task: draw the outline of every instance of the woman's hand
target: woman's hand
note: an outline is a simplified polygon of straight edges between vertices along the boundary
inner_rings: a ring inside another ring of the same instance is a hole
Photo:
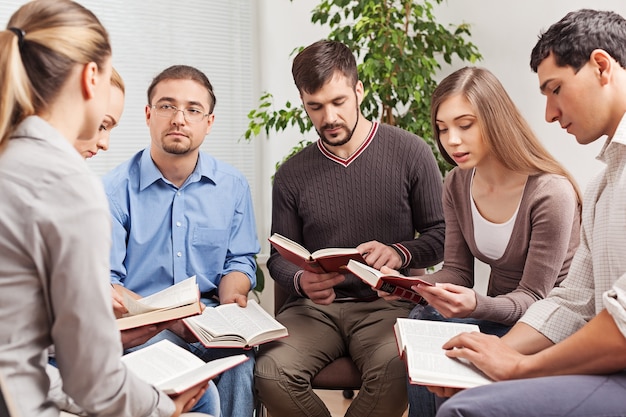
[[[476,308],[477,302],[475,293],[472,289],[454,284],[444,283],[436,283],[434,286],[420,285],[413,286],[412,289],[419,293],[423,298],[443,316],[446,318],[464,318],[469,316]]]

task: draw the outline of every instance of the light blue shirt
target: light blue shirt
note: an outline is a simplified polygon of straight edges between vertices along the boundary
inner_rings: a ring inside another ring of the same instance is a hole
[[[217,289],[222,277],[233,271],[240,271],[249,277],[252,289],[256,284],[255,272],[256,264],[254,257],[261,249],[257,237],[250,189],[245,177],[233,167],[201,152],[195,169],[180,188],[165,179],[150,157],[150,149],[146,148],[107,174],[103,180],[112,216],[111,283],[122,285],[143,296],[150,295],[196,274],[201,293]]]

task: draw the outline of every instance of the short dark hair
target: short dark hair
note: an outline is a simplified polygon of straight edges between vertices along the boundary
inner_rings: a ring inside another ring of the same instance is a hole
[[[197,82],[202,85],[207,89],[209,98],[209,106],[208,113],[211,114],[215,108],[216,100],[212,85],[206,75],[201,71],[193,67],[185,65],[175,65],[167,68],[157,75],[152,81],[147,91],[148,104],[152,104],[153,92],[157,84],[166,80],[192,80]]]
[[[331,80],[335,73],[339,72],[346,76],[354,87],[358,81],[358,77],[356,61],[354,56],[347,46],[340,42],[328,40],[320,40],[303,49],[294,59],[292,67],[292,73],[296,86],[300,92],[314,93],[320,90],[324,84]]]
[[[622,67],[626,69],[626,20],[620,15],[614,12],[588,9],[582,9],[569,13],[539,36],[539,40],[531,52],[530,66],[535,73],[542,61],[552,53],[558,66],[572,66],[576,72],[582,68],[589,59],[593,50],[602,49],[614,58]]]

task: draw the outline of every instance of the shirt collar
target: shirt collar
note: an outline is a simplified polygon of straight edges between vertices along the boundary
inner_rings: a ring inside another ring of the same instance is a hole
[[[609,149],[615,148],[618,145],[626,146],[626,112],[622,117],[613,137],[607,138],[600,152],[596,158],[601,161],[606,163],[608,155],[607,154]],[[615,144],[614,147],[610,145]]]
[[[152,159],[150,153],[150,147],[143,150],[140,163],[140,181],[139,188],[141,192],[160,179],[167,184],[172,184],[162,174]],[[180,188],[182,189],[188,184],[200,181],[204,178],[214,184],[216,183],[216,167],[215,160],[208,155],[200,152],[196,166],[191,174]]]
[[[11,138],[26,137],[34,138],[48,142],[52,146],[61,149],[69,155],[78,160],[84,161],[80,154],[74,147],[57,129],[42,118],[35,115],[27,117],[22,121],[11,135]]]

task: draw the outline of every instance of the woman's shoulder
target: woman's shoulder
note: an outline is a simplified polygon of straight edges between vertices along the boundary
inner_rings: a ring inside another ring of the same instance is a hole
[[[464,187],[471,182],[471,180],[473,173],[473,169],[462,169],[455,167],[447,173],[444,178],[444,184],[448,187]]]
[[[569,195],[575,195],[575,190],[573,185],[567,177],[558,174],[550,173],[541,173],[539,174],[529,176],[527,186],[533,191],[545,195],[553,195],[557,197],[564,194]]]

